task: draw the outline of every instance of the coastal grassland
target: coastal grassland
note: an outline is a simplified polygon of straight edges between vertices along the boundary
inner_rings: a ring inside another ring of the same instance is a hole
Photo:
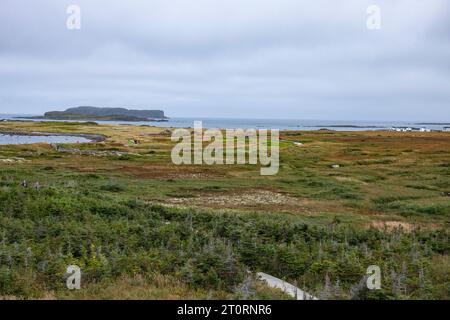
[[[258,166],[241,165],[225,166],[173,165],[169,157],[173,144],[164,129],[145,126],[107,125],[55,122],[1,122],[0,131],[30,131],[99,134],[107,136],[104,142],[64,145],[63,148],[77,148],[81,152],[63,153],[46,144],[0,146],[0,296],[22,298],[201,298],[284,298],[281,294],[257,284],[246,271],[262,271],[287,280],[316,295],[325,298],[363,298],[382,299],[405,298],[446,299],[450,297],[449,255],[450,179],[450,133],[337,132],[329,131],[301,132],[281,132],[281,166],[278,176],[260,177]],[[62,277],[68,264],[81,265],[83,272],[83,290],[74,293],[66,291]],[[366,291],[360,283],[366,268],[371,264],[379,265],[383,273],[383,286],[381,291]],[[1,162],[13,158],[16,162]],[[25,179],[27,188],[20,185]],[[81,151],[95,151],[85,155]]]

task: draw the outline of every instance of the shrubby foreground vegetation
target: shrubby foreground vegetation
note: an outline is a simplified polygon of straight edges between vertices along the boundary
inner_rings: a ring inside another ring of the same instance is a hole
[[[363,299],[418,298],[441,299],[449,298],[448,273],[450,268],[448,234],[444,231],[383,232],[375,229],[362,230],[340,225],[338,219],[325,226],[311,225],[294,216],[240,213],[171,208],[132,200],[122,200],[118,197],[86,190],[63,190],[51,187],[38,190],[20,188],[6,179],[3,171],[1,183],[0,208],[1,236],[0,249],[0,291],[2,295],[39,298],[51,293],[64,296],[65,284],[63,279],[66,266],[73,264],[79,265],[83,272],[83,286],[101,283],[114,283],[125,277],[153,277],[159,275],[170,276],[200,295],[207,291],[210,297],[251,297],[252,285],[242,288],[249,276],[247,271],[263,271],[291,281],[323,298],[353,298]],[[363,276],[368,265],[381,266],[383,289],[378,291],[366,291]]]

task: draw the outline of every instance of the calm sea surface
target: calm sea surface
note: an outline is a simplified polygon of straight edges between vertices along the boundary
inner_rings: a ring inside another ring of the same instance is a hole
[[[293,130],[318,130],[323,128],[341,131],[352,131],[379,130],[388,129],[392,127],[406,127],[425,128],[441,130],[445,127],[450,126],[450,123],[433,123],[405,121],[358,121],[348,120],[344,121],[316,120],[276,119],[242,119],[220,118],[179,118],[175,117],[166,122],[134,122],[112,121],[94,121],[98,123],[111,124],[122,124],[145,125],[165,127],[194,127],[194,121],[202,121],[204,128],[243,128]],[[24,115],[0,115],[0,119],[13,119]],[[49,121],[47,120],[32,120],[35,121]]]
[[[41,143],[82,143],[89,142],[91,141],[83,137],[67,136],[36,136],[14,135],[10,135],[0,134],[0,145],[24,144]]]

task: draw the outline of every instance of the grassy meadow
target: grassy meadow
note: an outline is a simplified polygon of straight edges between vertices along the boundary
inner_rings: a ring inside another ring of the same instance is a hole
[[[99,125],[92,123],[36,122],[0,122],[0,131],[30,131],[105,135],[107,140],[101,142],[61,145],[81,152],[63,152],[48,144],[0,146],[0,297],[10,299],[285,299],[289,297],[256,281],[253,273],[261,271],[286,280],[322,299],[450,299],[449,225],[450,221],[450,132],[430,133],[303,131],[281,131],[280,136],[280,172],[274,176],[261,176],[258,165],[173,165],[169,154],[174,146],[166,129],[147,126]],[[81,291],[69,291],[64,284],[65,268],[71,264],[79,265],[83,272]],[[369,265],[379,265],[382,273],[382,290],[367,290],[363,282]]]

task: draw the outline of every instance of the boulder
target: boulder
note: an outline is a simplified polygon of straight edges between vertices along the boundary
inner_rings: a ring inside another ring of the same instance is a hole
[[[162,131],[161,130],[160,135],[166,136],[170,136],[172,135],[172,131],[170,129],[166,129]]]

